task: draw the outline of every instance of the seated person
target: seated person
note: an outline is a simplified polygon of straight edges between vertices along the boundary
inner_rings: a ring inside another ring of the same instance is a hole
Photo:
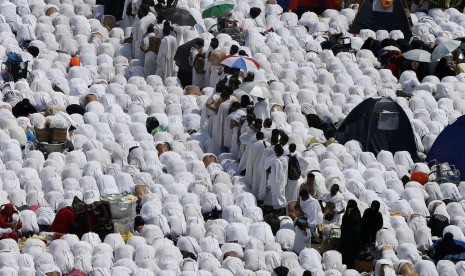
[[[437,242],[433,245],[434,250],[434,254],[432,258],[436,261],[436,262],[445,258],[446,256],[451,255],[455,255],[460,254],[465,252],[465,247],[462,245],[457,243],[454,239],[454,237],[452,233],[445,233],[442,239]]]
[[[323,222],[323,214],[321,208],[318,201],[311,196],[307,190],[304,189],[299,192],[300,204],[299,208],[303,212],[304,216],[297,218],[296,223],[297,226],[302,229],[309,228],[311,232],[313,241],[318,238],[317,226]]]
[[[320,205],[324,215],[324,223],[330,224],[333,223],[337,225],[341,225],[342,221],[342,216],[345,211],[345,206],[346,204],[343,196],[339,191],[339,185],[333,184],[331,188],[329,193],[323,196],[320,201]]]
[[[212,163],[217,163],[217,159],[215,155],[211,154],[208,154],[204,156],[203,161],[203,162],[205,166],[205,168],[209,168],[207,167]]]
[[[17,241],[19,237],[19,232],[22,227],[22,223],[19,218],[19,213],[16,209],[13,204],[5,204],[0,211],[0,239],[6,239],[10,238]]]
[[[159,156],[165,152],[167,152],[171,150],[171,148],[169,144],[165,142],[166,143],[159,143],[156,145],[156,149],[158,153],[158,157]]]
[[[52,224],[52,231],[57,233],[56,234],[57,239],[58,238],[62,235],[68,233],[73,233],[72,228],[74,226],[76,217],[75,213],[71,207],[66,207],[58,211]]]

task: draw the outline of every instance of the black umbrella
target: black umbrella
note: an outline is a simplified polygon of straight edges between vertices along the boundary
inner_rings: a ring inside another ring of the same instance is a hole
[[[187,10],[179,8],[169,8],[161,12],[160,16],[162,20],[166,20],[171,22],[172,24],[176,24],[180,26],[193,26],[198,23],[197,22],[193,16]]]

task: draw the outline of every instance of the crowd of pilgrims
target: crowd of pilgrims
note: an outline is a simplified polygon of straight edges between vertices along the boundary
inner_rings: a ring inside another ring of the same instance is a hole
[[[0,3],[0,56],[8,67],[11,56],[29,63],[27,79],[2,81],[0,109],[0,276],[56,275],[213,276],[263,276],[360,275],[367,272],[375,275],[434,276],[465,275],[465,211],[462,205],[465,194],[465,184],[419,182],[410,178],[414,172],[431,173],[430,167],[421,160],[413,160],[408,152],[364,152],[357,140],[341,144],[335,139],[337,127],[354,107],[368,97],[391,97],[403,108],[411,120],[420,159],[424,157],[442,130],[465,112],[464,88],[465,65],[460,49],[444,56],[435,64],[404,59],[402,54],[415,48],[431,52],[439,44],[465,34],[463,13],[455,9],[428,11],[426,1],[410,2],[413,37],[408,41],[400,31],[362,30],[359,35],[350,36],[351,48],[338,53],[329,50],[327,45],[335,34],[346,33],[357,11],[357,3],[340,11],[326,10],[319,16],[312,12],[289,13],[272,0],[237,0],[233,11],[226,14],[224,23],[200,14],[212,1],[162,1],[22,0],[11,0]],[[75,199],[90,205],[116,193],[137,195],[137,215],[133,220],[131,233],[107,233],[103,235],[84,231],[77,221]],[[32,146],[38,142],[35,132],[52,119],[69,130],[64,152],[43,153]],[[181,26],[161,19],[160,13],[171,7],[186,8],[199,23],[194,26]],[[221,63],[229,56],[252,58],[261,66],[248,70],[226,66]],[[242,28],[242,44],[223,33],[214,35],[209,31],[215,23]],[[241,89],[248,84],[267,86],[271,95],[251,96]],[[54,232],[52,241],[37,234]]]

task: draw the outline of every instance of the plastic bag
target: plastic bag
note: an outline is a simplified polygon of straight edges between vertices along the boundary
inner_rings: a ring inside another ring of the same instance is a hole
[[[22,56],[19,54],[11,51],[7,53],[7,59],[5,63],[10,66],[11,64],[23,62]]]

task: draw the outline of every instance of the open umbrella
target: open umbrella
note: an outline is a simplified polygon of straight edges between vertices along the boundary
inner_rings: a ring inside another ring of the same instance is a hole
[[[172,24],[176,24],[180,26],[193,26],[197,24],[197,22],[194,17],[190,14],[188,10],[183,9],[179,8],[168,8],[160,13],[160,16],[162,20],[166,20],[171,22]]]
[[[249,82],[239,85],[239,89],[249,94],[249,95],[261,98],[271,98],[272,96],[271,91],[270,93],[270,88],[266,81],[252,81],[254,82]]]
[[[221,63],[222,64],[231,68],[235,68],[239,69],[243,71],[247,71],[259,69],[259,66],[258,62],[251,58],[243,56],[242,56],[229,55],[222,58]]]
[[[461,42],[457,40],[449,40],[439,44],[433,51],[431,58],[432,61],[437,61],[443,57],[449,54],[456,49],[461,46]]]
[[[219,1],[212,4],[208,5],[202,13],[202,17],[207,18],[215,17],[226,13],[234,9],[234,4],[229,2],[223,1]]]
[[[405,59],[413,61],[424,62],[431,62],[431,54],[428,52],[424,50],[418,49],[414,49],[404,53],[404,55]]]

